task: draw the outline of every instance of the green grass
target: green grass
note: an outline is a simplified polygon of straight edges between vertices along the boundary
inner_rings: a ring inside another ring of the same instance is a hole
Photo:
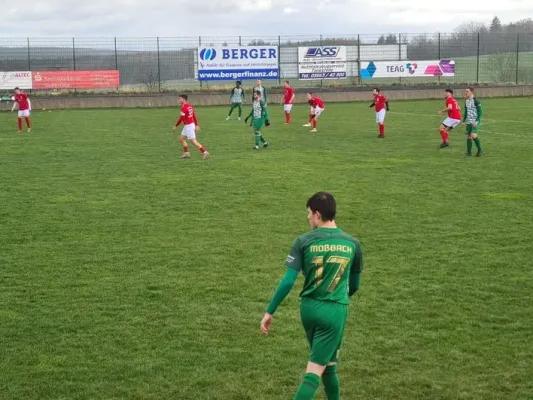
[[[276,314],[272,334],[266,338],[259,335],[259,323],[265,307],[284,270],[283,263],[294,237],[307,230],[305,200],[317,190],[330,190],[338,199],[340,227],[361,240],[366,256],[361,291],[352,304],[340,368],[343,399],[531,399],[533,391],[533,285],[531,245],[533,226],[533,153],[531,111],[532,99],[484,100],[486,117],[481,135],[486,157],[465,159],[463,131],[453,132],[451,149],[438,152],[441,101],[393,102],[387,120],[387,140],[377,140],[373,113],[366,104],[328,104],[315,135],[302,128],[308,108],[296,105],[293,126],[283,126],[280,105],[271,105],[273,125],[263,131],[272,146],[264,152],[252,153],[252,135],[243,122],[224,121],[226,108],[198,108],[202,129],[199,139],[213,154],[206,162],[194,150],[192,160],[179,160],[180,149],[170,131],[177,109],[38,112],[33,114],[34,129],[30,135],[17,133],[14,114],[0,113],[0,158],[0,399],[290,399],[299,383],[307,361],[307,346],[299,320],[297,293],[302,279]]]

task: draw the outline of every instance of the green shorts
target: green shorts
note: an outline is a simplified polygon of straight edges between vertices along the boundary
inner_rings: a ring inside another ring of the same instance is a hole
[[[309,361],[324,366],[328,365],[331,362],[338,362],[338,355],[343,338],[347,317],[348,307],[347,305],[326,301],[321,301],[305,297],[302,298],[300,308],[301,318],[310,347],[310,354]]]
[[[232,102],[231,104],[231,108],[236,108],[240,107],[238,108],[242,107],[242,103],[236,103]]]
[[[470,135],[474,133],[478,133],[480,127],[480,123],[479,121],[475,127],[471,124],[467,124],[466,127],[465,133],[466,135]]]
[[[261,118],[259,119],[254,119],[253,122],[253,127],[254,131],[260,131],[262,128],[264,124],[265,120]]]

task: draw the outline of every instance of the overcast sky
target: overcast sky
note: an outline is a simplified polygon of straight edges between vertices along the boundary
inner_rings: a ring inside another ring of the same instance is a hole
[[[489,22],[496,14],[505,23],[533,16],[533,0],[513,0],[499,1],[477,0],[448,0],[442,1],[420,0],[148,0],[28,0],[24,1],[0,0],[2,15],[0,26],[0,37],[38,37],[55,36],[98,37],[106,36],[167,37],[240,35],[245,36],[306,35],[376,34],[384,32],[422,33],[427,32],[450,32],[459,24],[466,21]]]

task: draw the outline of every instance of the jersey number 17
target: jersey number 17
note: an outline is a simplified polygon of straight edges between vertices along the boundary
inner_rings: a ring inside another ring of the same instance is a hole
[[[318,256],[313,259],[312,262],[316,267],[315,278],[315,287],[319,285],[323,282],[324,276],[324,268],[328,268],[328,270],[331,268],[336,269],[336,272],[332,281],[328,287],[328,292],[332,293],[338,285],[350,261],[350,258],[337,256],[330,256],[324,264],[324,257]]]

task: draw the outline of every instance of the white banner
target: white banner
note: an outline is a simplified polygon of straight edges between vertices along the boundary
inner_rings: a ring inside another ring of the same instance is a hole
[[[277,46],[254,46],[232,47],[221,46],[219,47],[202,47],[198,48],[198,79],[202,81],[219,80],[235,80],[278,79],[279,75],[279,51]]]
[[[16,87],[19,87],[21,89],[32,89],[32,73],[28,71],[0,71],[0,90],[12,90]]]
[[[455,61],[451,60],[431,60],[427,61],[379,61],[361,62],[360,76],[364,79],[392,77],[392,78],[405,77],[451,77],[455,76]]]
[[[346,78],[346,63],[347,59],[345,46],[320,46],[316,47],[298,47],[298,71],[300,80],[325,79],[333,79]]]

